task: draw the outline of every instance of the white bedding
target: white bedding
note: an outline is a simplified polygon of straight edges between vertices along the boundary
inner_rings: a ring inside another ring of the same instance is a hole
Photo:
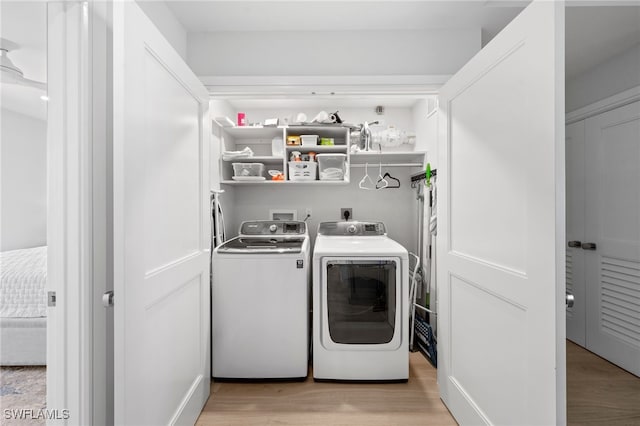
[[[1,252],[0,257],[0,317],[7,318],[33,318],[46,316],[46,295],[45,290],[47,275],[47,246]]]

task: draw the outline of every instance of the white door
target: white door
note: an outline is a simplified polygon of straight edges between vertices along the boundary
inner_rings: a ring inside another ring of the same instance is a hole
[[[587,348],[640,377],[640,101],[599,115],[586,120],[586,179],[587,197],[585,243],[595,243],[594,250],[585,250],[587,288]]]
[[[585,172],[587,168],[585,164],[585,122],[583,120],[566,126],[566,213],[567,217],[566,224],[566,237],[567,241],[566,254],[566,289],[567,293],[573,294],[575,299],[573,307],[567,307],[566,318],[566,330],[567,338],[584,347],[586,335],[586,300],[587,296],[585,282],[585,252],[580,245],[585,239]]]
[[[553,2],[534,2],[447,82],[441,91],[440,108],[438,234],[439,334],[438,378],[442,399],[460,424],[560,424],[565,422],[565,312],[564,105],[564,5]]]
[[[114,152],[113,156],[114,184],[114,290],[115,294],[114,329],[114,386],[115,424],[126,425],[193,424],[207,399],[210,387],[209,328],[208,202],[209,198],[208,164],[208,95],[200,82],[134,2],[114,2],[113,45],[114,82]]]

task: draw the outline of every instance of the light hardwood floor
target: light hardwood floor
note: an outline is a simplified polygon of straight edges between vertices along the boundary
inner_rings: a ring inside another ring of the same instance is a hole
[[[389,384],[317,383],[310,376],[305,382],[259,383],[213,383],[211,389],[211,396],[198,420],[197,425],[362,425],[372,426],[383,425],[455,425],[456,423],[440,399],[436,382],[436,371],[420,353],[411,353],[410,358],[410,378],[407,383]]]
[[[259,383],[214,383],[211,387],[211,396],[198,420],[197,425],[365,425],[370,426],[385,425],[455,425],[456,423],[440,399],[436,382],[436,371],[420,353],[411,353],[410,358],[410,378],[408,383],[388,384],[315,383],[310,376],[305,382]],[[567,341],[567,419],[569,425],[640,426],[640,379],[579,346]]]
[[[581,347],[567,340],[567,419],[569,425],[626,425],[640,425],[640,378],[614,365]]]

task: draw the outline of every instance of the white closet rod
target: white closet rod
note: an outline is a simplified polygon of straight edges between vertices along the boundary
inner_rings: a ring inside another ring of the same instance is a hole
[[[382,163],[381,166],[384,167],[423,167],[425,166],[421,163]],[[366,164],[351,164],[351,168],[364,168]],[[370,167],[378,167],[381,165],[377,162],[372,162],[367,164]]]

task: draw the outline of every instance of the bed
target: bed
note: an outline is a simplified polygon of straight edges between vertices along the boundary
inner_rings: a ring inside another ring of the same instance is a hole
[[[47,246],[0,252],[0,365],[6,366],[17,365],[46,365],[46,311],[47,303],[45,290],[47,275]]]

